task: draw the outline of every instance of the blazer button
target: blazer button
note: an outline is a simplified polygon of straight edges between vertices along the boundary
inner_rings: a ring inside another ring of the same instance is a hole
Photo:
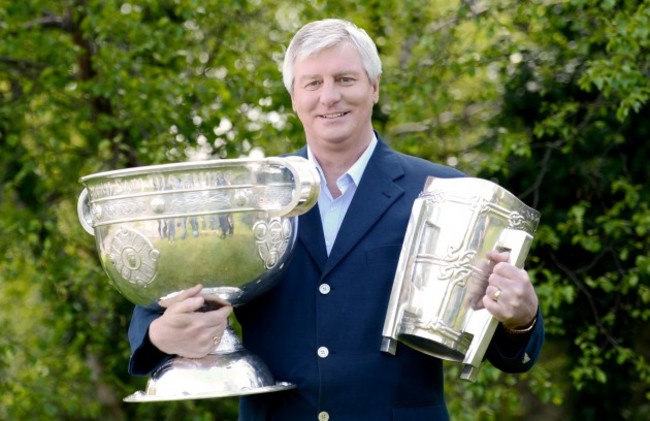
[[[321,421],[327,421],[329,420],[329,416],[328,412],[324,411],[323,411],[318,414],[318,420]]]
[[[325,283],[324,283],[319,286],[319,290],[321,294],[326,295],[330,292],[331,289],[329,285]]]
[[[322,346],[318,348],[317,353],[319,357],[324,358],[328,357],[329,353],[329,351],[327,347]]]

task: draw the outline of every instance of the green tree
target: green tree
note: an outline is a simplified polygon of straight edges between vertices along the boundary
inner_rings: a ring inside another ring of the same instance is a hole
[[[561,370],[569,374],[570,386],[566,391],[565,406],[573,419],[646,419],[650,411],[648,351],[649,281],[648,198],[650,194],[646,181],[650,173],[644,157],[648,154],[650,71],[648,52],[650,45],[650,3],[631,1],[613,2],[572,1],[559,3],[535,2],[494,11],[500,22],[491,54],[509,58],[498,66],[504,88],[501,112],[490,121],[492,133],[481,140],[478,147],[490,155],[478,175],[494,177],[541,211],[543,220],[531,261],[547,322],[549,349],[567,354]],[[548,379],[555,384],[566,383],[555,373]]]

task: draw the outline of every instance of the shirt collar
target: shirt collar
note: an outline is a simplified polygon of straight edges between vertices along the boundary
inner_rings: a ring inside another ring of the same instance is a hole
[[[376,135],[374,132],[372,138],[369,144],[363,153],[341,178],[345,177],[346,175],[350,177],[357,186],[359,185],[361,178],[378,142]],[[307,152],[308,158],[316,167],[321,177],[321,180],[324,180],[324,175],[321,167],[314,155],[309,146],[307,144]]]

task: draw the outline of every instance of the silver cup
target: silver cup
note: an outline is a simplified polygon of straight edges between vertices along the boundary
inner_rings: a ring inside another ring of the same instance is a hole
[[[113,286],[126,298],[135,304],[156,307],[159,301],[197,284],[203,284],[202,294],[210,303],[222,298],[236,307],[245,304],[274,286],[292,253],[297,235],[297,216],[308,211],[317,202],[321,181],[315,168],[308,160],[297,157],[279,158],[218,160],[148,166],[91,174],[80,179],[85,187],[79,197],[77,210],[80,222],[86,231],[95,237],[101,263]],[[228,327],[218,347],[204,358],[195,359],[176,357],[169,360],[149,377],[145,391],[139,391],[125,398],[128,403],[226,397],[278,391],[294,388],[292,384],[275,380],[265,363],[244,348],[232,328]]]
[[[396,354],[398,341],[424,353],[464,364],[460,379],[475,381],[481,363],[498,323],[485,308],[478,308],[477,304],[486,293],[488,270],[487,253],[492,250],[510,251],[510,263],[522,268],[540,219],[539,212],[527,206],[505,189],[489,181],[476,178],[456,178],[448,179],[429,177],[419,198],[414,202],[393,285],[383,331],[382,351],[392,354]]]

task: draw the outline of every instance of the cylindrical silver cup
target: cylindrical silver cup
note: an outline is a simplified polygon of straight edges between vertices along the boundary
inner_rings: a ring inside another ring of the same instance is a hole
[[[414,203],[392,289],[383,332],[382,351],[395,354],[398,341],[422,352],[445,359],[465,363],[461,378],[472,381],[476,378],[479,367],[497,324],[485,308],[478,309],[477,303],[484,296],[487,285],[488,252],[492,250],[510,250],[510,262],[519,267],[523,266],[540,218],[539,212],[527,206],[505,189],[489,181],[476,178],[454,178],[448,179],[429,177],[421,195]]]

